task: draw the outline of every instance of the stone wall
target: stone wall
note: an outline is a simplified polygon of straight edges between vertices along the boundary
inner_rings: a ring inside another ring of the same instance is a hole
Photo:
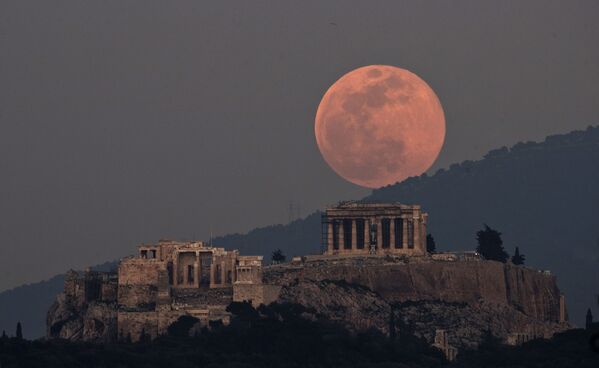
[[[159,333],[158,328],[158,313],[154,311],[138,312],[126,312],[118,311],[118,335],[120,340],[131,338],[132,341],[138,341],[142,335],[142,333],[153,338],[157,337]]]
[[[390,321],[394,321],[400,330],[404,328],[433,344],[436,329],[444,329],[451,345],[460,348],[475,348],[483,339],[486,331],[505,341],[513,334],[533,332],[535,336],[547,337],[571,327],[560,319],[560,293],[554,277],[546,273],[523,267],[489,261],[434,261],[427,257],[417,258],[382,257],[308,257],[305,261],[266,267],[264,271],[264,283],[280,286],[277,302],[299,303],[314,310],[316,314],[328,319],[339,321],[351,329],[358,330],[373,327],[385,333],[389,332]]]
[[[264,271],[264,283],[286,286],[303,279],[314,280],[343,280],[351,284],[362,285],[377,293],[390,303],[423,300],[438,300],[448,302],[461,302],[476,304],[481,300],[508,305],[521,311],[528,316],[541,320],[559,322],[560,311],[559,306],[560,294],[555,277],[524,267],[509,265],[493,261],[449,262],[410,259],[409,261],[395,258],[351,258],[334,260],[307,262],[300,265],[267,266]]]
[[[429,257],[361,257],[309,256],[290,263],[264,267],[261,281],[249,282],[239,281],[232,286],[215,288],[174,288],[169,286],[165,261],[125,259],[119,269],[118,290],[114,279],[103,275],[68,273],[64,290],[48,313],[48,336],[79,340],[110,341],[130,336],[134,342],[144,333],[151,337],[166,333],[168,326],[185,314],[199,319],[201,326],[208,326],[212,320],[228,323],[230,316],[225,310],[231,301],[251,301],[255,307],[273,302],[301,304],[314,312],[314,318],[324,318],[338,322],[353,330],[377,329],[390,334],[392,321],[396,321],[404,329],[407,325],[417,335],[432,343],[436,329],[445,329],[449,344],[458,348],[475,347],[481,340],[486,329],[507,341],[509,336],[528,334],[547,337],[570,326],[559,322],[565,313],[560,311],[561,295],[553,275],[531,269],[490,261],[434,260]],[[116,292],[118,303],[113,300]]]
[[[157,259],[126,258],[120,262],[118,272],[118,281],[119,285],[146,285],[150,284],[154,285],[158,285],[158,271],[162,269],[166,270],[166,263]]]
[[[165,262],[153,259],[135,259],[132,258],[121,261],[118,272],[118,303],[120,307],[129,310],[147,311],[154,309],[158,299],[158,286],[164,284],[164,275],[166,271],[166,266]]]
[[[240,302],[249,301],[255,308],[262,304],[267,305],[277,300],[280,294],[281,286],[277,285],[253,284],[237,284],[233,286],[233,301]]]

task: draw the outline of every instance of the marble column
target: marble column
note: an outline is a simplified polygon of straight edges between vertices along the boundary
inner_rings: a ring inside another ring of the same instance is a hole
[[[368,219],[363,219],[364,223],[364,249],[370,249],[370,224]]]
[[[338,223],[337,230],[338,228],[338,248],[339,250],[343,250],[344,248],[344,227],[343,220],[340,220]]]
[[[334,227],[332,222],[328,222],[327,225],[327,249],[329,254],[333,254],[334,244],[333,245],[334,239],[334,234],[333,236]]]
[[[420,237],[420,233],[421,231],[420,227],[421,221],[417,218],[413,219],[414,229],[413,234],[414,238],[414,248],[417,249],[421,249]]]
[[[183,269],[183,283],[184,287],[187,287],[188,285],[188,265],[184,265],[186,266]]]
[[[389,219],[390,223],[390,238],[389,243],[390,241],[389,247],[390,249],[394,249],[395,247],[395,220],[393,217]]]
[[[216,264],[214,257],[213,255],[210,267],[210,288],[212,288],[215,286]]]
[[[355,251],[357,248],[357,224],[355,219],[352,219],[352,230],[351,235],[352,233],[351,243],[351,247],[352,251]]]
[[[402,227],[403,229],[402,234],[402,238],[401,245],[402,243],[402,248],[407,248],[408,244],[408,238],[407,240],[408,234],[408,219],[404,217],[402,217]]]
[[[376,221],[377,229],[377,254],[382,248],[382,242],[383,244],[382,238],[383,240],[382,231],[382,223],[381,219],[377,219]]]
[[[173,275],[173,285],[175,288],[178,284],[178,252],[175,251],[173,255],[173,267],[172,271]]]
[[[235,258],[232,258],[231,261],[231,269],[230,267],[231,275],[231,282],[234,284],[236,281],[236,262]]]
[[[196,258],[194,264],[194,286],[195,288],[199,288],[200,284],[200,278],[201,272],[200,267],[200,261],[199,252],[196,252]]]
[[[226,274],[225,261],[221,261],[221,285],[225,285],[226,283]]]

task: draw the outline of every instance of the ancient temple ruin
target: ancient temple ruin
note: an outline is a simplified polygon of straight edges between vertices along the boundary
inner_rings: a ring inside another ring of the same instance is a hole
[[[327,208],[322,216],[323,234],[323,246],[325,255],[382,255],[391,254],[426,255],[426,229],[428,214],[421,211],[420,205],[406,205],[395,202],[389,203],[366,203],[353,201],[351,202],[342,202],[336,206]]]
[[[91,339],[111,341],[130,338],[134,341],[144,335],[152,338],[165,333],[169,325],[184,315],[195,317],[204,325],[212,323],[228,323],[229,317],[226,307],[233,301],[246,301],[256,305],[271,303],[268,286],[262,285],[262,256],[241,256],[237,250],[228,251],[223,248],[214,247],[202,242],[182,242],[162,240],[155,244],[138,246],[138,255],[120,260],[117,274],[87,271],[81,275],[72,271],[67,274],[64,293],[59,296],[65,304],[96,317],[84,318],[84,325],[70,327],[63,322],[49,326],[49,336],[73,339]]]
[[[355,331],[373,328],[389,334],[389,314],[393,306],[401,306],[403,318],[420,325],[418,335],[425,336],[451,360],[455,358],[458,348],[470,347],[468,341],[478,338],[475,331],[466,339],[457,335],[462,320],[469,320],[473,327],[493,318],[501,327],[495,333],[511,344],[518,344],[535,337],[546,337],[568,326],[564,300],[551,273],[511,264],[484,260],[477,252],[449,252],[429,254],[426,249],[427,215],[420,206],[391,203],[342,202],[325,210],[322,217],[322,253],[292,257],[291,261],[263,266],[263,256],[241,256],[238,250],[229,250],[199,241],[181,241],[162,240],[155,244],[140,244],[136,255],[121,259],[116,272],[67,272],[64,289],[48,312],[48,337],[94,341],[138,340],[166,334],[171,325],[184,316],[196,318],[195,329],[230,323],[231,314],[226,308],[233,302],[248,302],[256,307],[274,302],[300,304],[314,309],[319,315],[341,322]],[[434,317],[421,320],[422,312],[407,300],[433,304]],[[457,313],[461,318],[447,318]]]

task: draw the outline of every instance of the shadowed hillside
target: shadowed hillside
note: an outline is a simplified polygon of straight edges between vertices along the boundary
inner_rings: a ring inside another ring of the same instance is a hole
[[[354,333],[327,318],[320,318],[310,309],[302,305],[286,303],[260,307],[256,310],[244,303],[231,303],[227,309],[234,315],[229,326],[215,324],[208,328],[198,328],[198,320],[190,316],[182,317],[168,327],[168,334],[151,341],[145,338],[133,344],[127,339],[118,343],[75,342],[57,339],[46,341],[31,341],[14,338],[0,338],[0,366],[7,368],[38,367],[42,368],[63,367],[123,367],[172,367],[230,367],[234,368],[329,367],[423,368],[428,367],[500,367],[504,368],[539,367],[597,367],[599,355],[591,349],[596,346],[597,326],[591,326],[588,330],[576,329],[557,334],[548,340],[532,340],[520,346],[506,346],[490,334],[484,334],[482,342],[475,350],[464,348],[458,351],[457,360],[449,365],[441,351],[434,347],[425,339],[413,335],[410,326],[403,323],[401,319],[389,321],[389,337],[375,330]]]
[[[17,322],[21,322],[23,326],[23,336],[26,338],[35,338],[45,336],[46,332],[46,313],[51,305],[55,300],[57,294],[63,291],[64,287],[64,275],[57,275],[48,280],[22,286],[0,293],[0,334],[3,329],[10,336],[14,336]],[[108,262],[91,268],[98,271],[106,271],[115,269],[117,262]]]
[[[512,254],[516,245],[527,255],[527,264],[542,269],[548,269],[557,274],[559,284],[566,295],[570,316],[579,325],[587,308],[595,305],[593,294],[599,293],[599,173],[599,127],[590,127],[585,130],[547,137],[542,143],[531,142],[519,143],[509,149],[505,147],[489,152],[483,160],[463,162],[429,176],[425,175],[373,191],[366,201],[396,201],[419,204],[430,214],[429,231],[434,234],[439,250],[456,250],[475,249],[475,233],[486,223],[502,232],[506,250]],[[232,235],[217,239],[216,243],[240,249],[244,254],[258,253],[268,255],[271,250],[281,248],[286,255],[296,255],[316,252],[320,250],[320,215],[316,213],[303,220],[289,224],[257,229],[245,235]]]
[[[586,308],[596,306],[594,296],[599,290],[599,127],[590,127],[583,131],[575,131],[567,134],[550,136],[542,143],[527,142],[489,152],[483,160],[463,162],[429,176],[425,175],[374,191],[364,200],[393,201],[421,204],[429,214],[429,229],[434,235],[439,250],[454,250],[475,249],[475,233],[486,223],[502,232],[506,250],[512,254],[516,245],[527,257],[526,264],[543,269],[549,269],[558,276],[558,284],[566,295],[570,318],[581,326]],[[279,248],[288,256],[320,252],[320,213],[316,212],[304,219],[295,221],[287,225],[275,225],[253,230],[246,234],[234,234],[213,239],[214,244],[239,249],[244,254],[263,254],[268,263],[272,250]],[[21,287],[0,294],[0,328],[12,333],[18,317],[22,319],[26,336],[33,337],[43,334],[44,326],[38,324],[43,320],[55,293],[62,289],[62,282],[58,277],[49,281]],[[599,316],[599,310],[595,309],[594,314]]]

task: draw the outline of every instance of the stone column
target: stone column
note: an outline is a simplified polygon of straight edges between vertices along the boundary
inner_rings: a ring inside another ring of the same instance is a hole
[[[337,227],[338,231],[338,241],[339,251],[345,250],[344,249],[344,226],[342,218],[339,222]]]
[[[357,249],[357,226],[356,219],[352,219],[352,233],[351,231],[352,236],[351,243],[351,247],[352,251],[356,251]]]
[[[200,265],[199,252],[196,252],[196,258],[194,264],[194,286],[195,288],[199,288],[200,284]]]
[[[183,270],[183,283],[184,287],[188,287],[188,265],[186,265]]]
[[[225,285],[226,283],[226,275],[225,260],[221,261],[221,285]]]
[[[395,249],[395,220],[393,217],[389,219],[390,223],[390,241],[389,248],[391,249]]]
[[[215,286],[215,271],[216,266],[215,259],[214,255],[212,255],[212,259],[210,269],[210,288],[216,287]]]
[[[368,219],[364,219],[364,249],[369,250],[370,248],[370,224]]]
[[[333,246],[334,239],[333,230],[334,232],[334,227],[332,222],[328,222],[327,225],[327,246],[328,254],[333,254],[333,250],[334,244]]]
[[[566,322],[567,320],[566,310],[565,297],[563,294],[560,294],[559,301],[559,322]]]
[[[231,269],[230,267],[231,275],[231,282],[234,284],[236,281],[236,267],[235,262],[236,264],[236,259],[232,257],[231,262]]]
[[[173,276],[173,285],[174,287],[178,286],[178,252],[175,251],[173,255],[173,270],[172,268]]]
[[[403,229],[402,234],[402,238],[401,243],[402,241],[402,246],[404,249],[407,248],[408,244],[408,239],[407,241],[408,233],[408,227],[407,225],[408,219],[404,217],[402,217],[402,227]]]
[[[378,219],[376,219],[377,231],[377,253],[381,251],[382,247],[382,242],[383,244],[382,237],[382,223],[380,218]]]
[[[419,249],[417,250],[422,251],[423,249],[421,242],[420,236],[421,228],[420,230],[420,225],[421,223],[419,218],[415,218],[413,221],[413,227],[414,245],[414,249]]]

